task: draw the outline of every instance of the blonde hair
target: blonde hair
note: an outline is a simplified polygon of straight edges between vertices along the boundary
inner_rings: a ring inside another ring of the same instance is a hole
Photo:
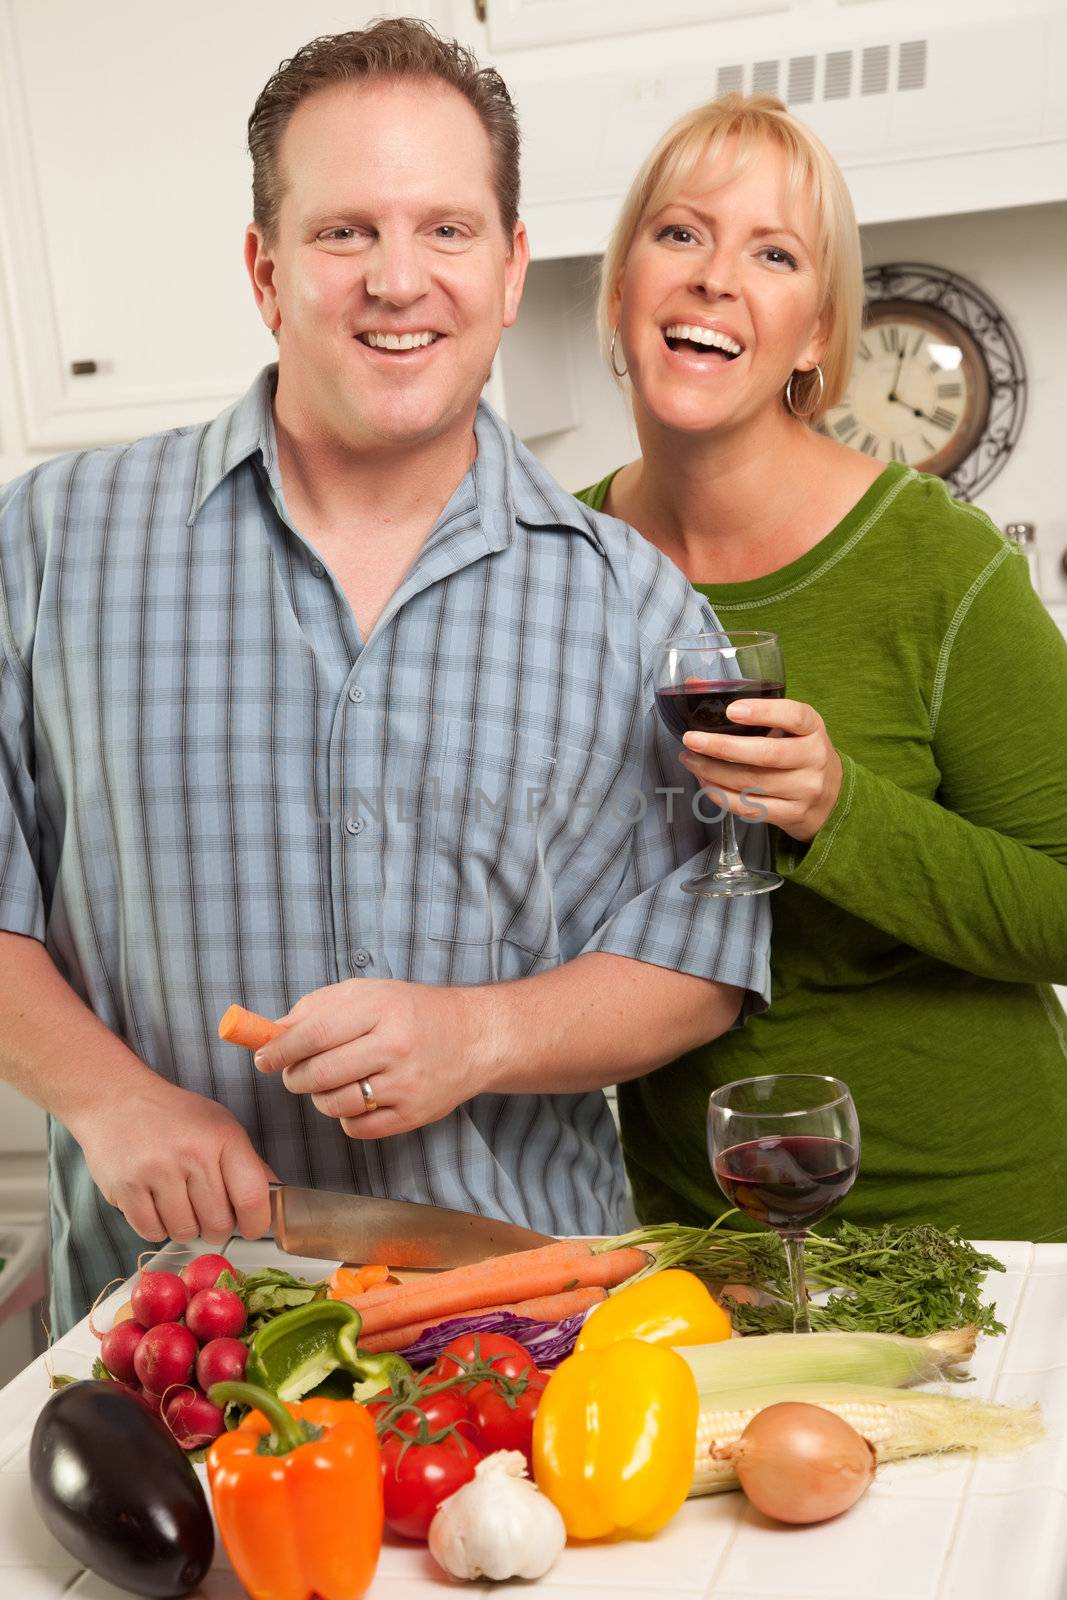
[[[819,315],[828,319],[828,340],[821,364],[824,382],[821,396],[816,372],[797,373],[792,380],[792,400],[797,413],[812,422],[843,398],[856,354],[863,312],[863,275],[857,223],[849,191],[839,167],[820,140],[772,96],[729,93],[684,115],[664,134],[634,178],[609,241],[601,266],[597,319],[602,348],[608,360],[614,328],[611,302],[643,218],[660,210],[688,181],[703,158],[717,159],[730,139],[736,141],[736,157],[722,184],[748,168],[768,143],[775,142],[789,156],[789,197],[808,189],[817,218],[816,265],[823,291]]]

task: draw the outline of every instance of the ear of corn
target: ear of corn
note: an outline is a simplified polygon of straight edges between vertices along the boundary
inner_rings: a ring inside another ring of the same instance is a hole
[[[965,1327],[922,1338],[861,1332],[824,1332],[798,1336],[788,1333],[733,1339],[700,1346],[679,1346],[679,1352],[692,1367],[702,1397],[719,1389],[735,1389],[743,1386],[816,1381],[835,1381],[896,1386],[964,1376],[960,1368],[975,1353],[976,1329]]]
[[[868,1384],[796,1382],[781,1385],[702,1393],[691,1497],[737,1488],[737,1479],[730,1462],[714,1458],[714,1449],[734,1444],[757,1411],[780,1401],[801,1401],[821,1406],[844,1419],[875,1447],[879,1462],[964,1449],[990,1454],[1006,1453],[1026,1447],[1043,1435],[1039,1407],[1017,1408],[929,1392],[907,1391]]]

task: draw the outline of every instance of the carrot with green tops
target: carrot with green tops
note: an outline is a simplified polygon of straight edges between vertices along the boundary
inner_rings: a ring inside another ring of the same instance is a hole
[[[588,1243],[581,1241],[560,1241],[552,1245],[496,1257],[438,1274],[427,1280],[374,1289],[351,1302],[362,1316],[361,1341],[364,1336],[419,1322],[436,1321],[481,1307],[499,1307],[584,1287],[612,1288],[649,1264],[646,1252],[636,1248],[622,1248],[594,1256]]]
[[[257,1050],[285,1031],[285,1026],[235,1004],[227,1009],[218,1025],[218,1037],[223,1041],[252,1050]]]
[[[594,1286],[536,1298],[512,1304],[474,1308],[460,1315],[470,1318],[505,1313],[544,1323],[560,1322],[567,1317],[585,1312],[606,1298],[606,1290]],[[428,1329],[447,1319],[438,1318],[406,1325],[365,1336],[361,1330],[358,1342],[360,1349],[373,1353],[402,1350],[414,1342]]]

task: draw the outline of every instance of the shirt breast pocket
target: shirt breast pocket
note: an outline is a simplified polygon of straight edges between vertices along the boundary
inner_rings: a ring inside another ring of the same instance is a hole
[[[507,940],[536,955],[554,955],[559,948],[555,937],[551,890],[539,849],[539,814],[551,795],[555,758],[549,742],[511,729],[503,719],[497,724],[452,721],[448,728],[442,757],[431,788],[434,813],[432,883],[428,927],[429,937],[451,943],[485,945]]]

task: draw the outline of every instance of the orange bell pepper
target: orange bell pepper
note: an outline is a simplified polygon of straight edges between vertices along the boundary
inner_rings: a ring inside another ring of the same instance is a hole
[[[237,1428],[214,1440],[207,1457],[208,1476],[218,1530],[237,1577],[254,1600],[361,1600],[376,1571],[383,1528],[383,1496],[380,1454],[373,1418],[358,1402],[311,1399],[292,1405],[256,1385],[227,1381],[211,1387],[212,1402],[223,1407],[230,1401],[252,1406]]]

